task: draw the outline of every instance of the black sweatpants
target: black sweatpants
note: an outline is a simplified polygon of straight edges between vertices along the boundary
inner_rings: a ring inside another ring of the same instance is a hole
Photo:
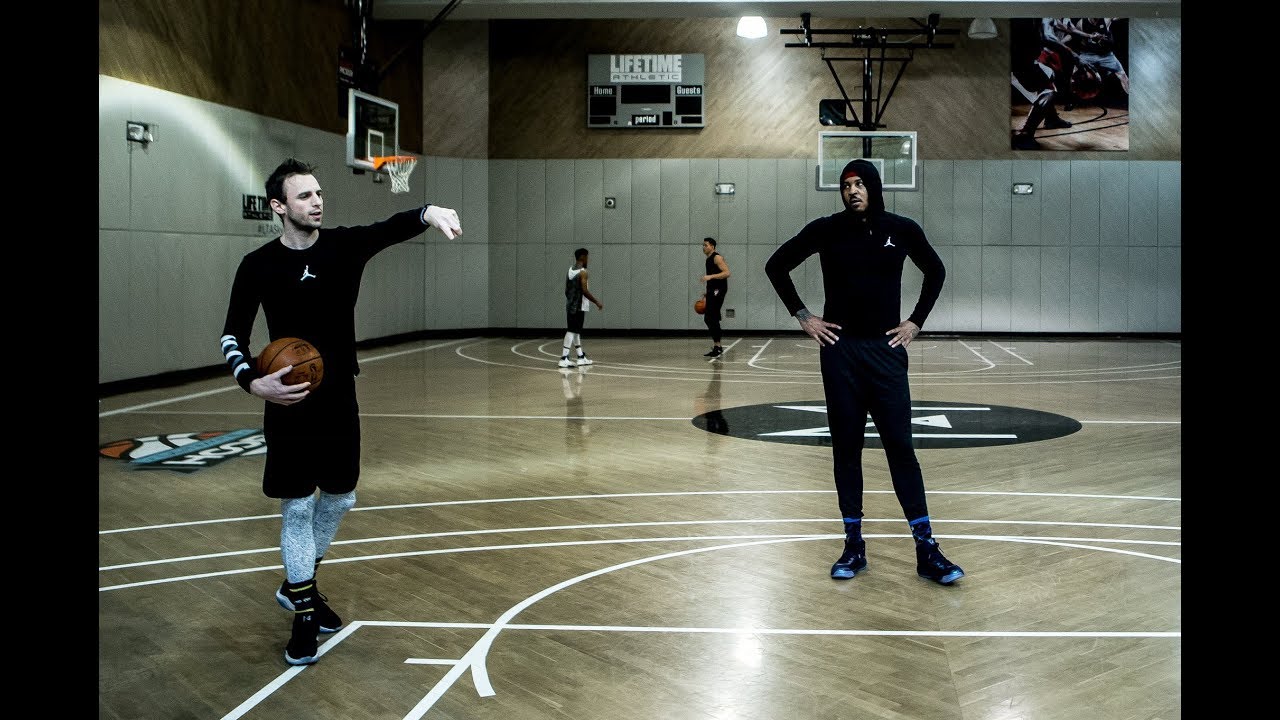
[[[709,330],[713,343],[719,344],[722,338],[721,325],[721,309],[724,303],[727,292],[727,287],[716,287],[712,286],[707,289],[705,300],[706,304],[704,311],[704,322]]]
[[[866,419],[869,412],[884,447],[895,493],[907,520],[912,520],[928,514],[922,475],[912,443],[910,392],[908,382],[908,354],[905,346],[889,347],[887,337],[861,338],[841,336],[834,345],[822,345],[820,352],[821,370],[827,404],[828,421],[833,445],[834,475],[840,509],[844,518],[859,519],[863,517],[863,490],[862,453],[865,439]]]

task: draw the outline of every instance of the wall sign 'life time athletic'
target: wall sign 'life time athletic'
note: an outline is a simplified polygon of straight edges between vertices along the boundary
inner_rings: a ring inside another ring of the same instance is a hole
[[[700,128],[705,126],[704,104],[705,59],[703,54],[592,54],[588,56],[587,79],[587,124],[589,128]]]

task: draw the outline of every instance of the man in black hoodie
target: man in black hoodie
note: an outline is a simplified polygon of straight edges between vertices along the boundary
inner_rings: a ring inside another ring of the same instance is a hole
[[[833,447],[834,477],[845,528],[845,550],[831,569],[831,578],[849,579],[868,566],[861,532],[863,481],[861,462],[867,414],[872,418],[885,450],[894,489],[916,543],[918,575],[948,586],[964,575],[963,569],[947,560],[932,535],[922,475],[912,443],[907,347],[920,331],[940,292],[946,270],[916,221],[885,211],[881,179],[874,165],[865,160],[853,160],[841,172],[840,191],[846,210],[809,222],[797,235],[780,246],[766,263],[766,272],[780,299],[805,332],[820,344],[820,362]],[[816,252],[820,257],[826,300],[822,317],[811,313],[800,298],[789,273]],[[923,285],[912,314],[905,320],[900,320],[902,268],[907,257],[923,272]]]

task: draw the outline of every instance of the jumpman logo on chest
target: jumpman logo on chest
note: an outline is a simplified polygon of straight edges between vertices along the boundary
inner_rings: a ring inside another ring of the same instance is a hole
[[[309,265],[304,267],[304,271],[300,279],[300,282],[305,280],[309,278],[316,278],[317,276],[313,274],[309,273]]]

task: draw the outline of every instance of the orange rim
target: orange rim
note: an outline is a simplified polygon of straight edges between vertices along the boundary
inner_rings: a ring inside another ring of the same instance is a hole
[[[398,155],[394,155],[392,156],[378,156],[371,158],[375,170],[380,170],[386,163],[394,161],[406,161],[415,160],[414,156]]]

